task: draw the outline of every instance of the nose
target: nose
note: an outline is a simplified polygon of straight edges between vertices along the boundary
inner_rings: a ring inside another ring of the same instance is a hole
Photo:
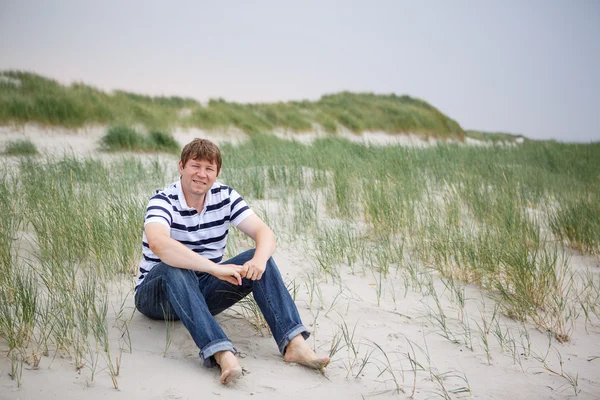
[[[207,170],[203,168],[200,168],[197,173],[198,175],[198,176],[202,177],[206,177],[207,175]]]

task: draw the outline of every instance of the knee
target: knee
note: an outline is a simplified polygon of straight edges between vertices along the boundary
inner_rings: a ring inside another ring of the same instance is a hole
[[[245,259],[249,260],[253,258],[255,254],[256,249],[254,248],[252,248],[241,253],[240,256],[241,256]]]
[[[174,267],[163,263],[165,272],[165,276],[167,283],[175,285],[180,285],[189,283],[193,283],[198,280],[193,271],[185,269]]]
[[[265,274],[270,273],[268,274],[272,274],[274,273],[278,275],[280,275],[280,273],[278,269],[278,267],[273,258],[274,257],[270,257],[267,261],[265,270]]]

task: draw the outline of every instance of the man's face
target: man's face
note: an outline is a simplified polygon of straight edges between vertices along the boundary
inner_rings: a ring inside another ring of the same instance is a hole
[[[180,160],[179,166],[181,177],[182,186],[186,195],[201,196],[208,192],[216,180],[218,175],[217,167],[216,163],[205,160],[195,160],[191,159],[187,161],[185,167]]]

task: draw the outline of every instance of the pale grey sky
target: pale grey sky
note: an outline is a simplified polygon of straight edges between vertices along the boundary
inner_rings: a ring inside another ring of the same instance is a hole
[[[202,100],[218,97],[241,102],[316,99],[323,94],[345,90],[405,94],[424,99],[460,123],[463,128],[520,133],[532,138],[554,138],[567,141],[599,141],[600,137],[600,0],[546,1],[317,1],[168,1],[0,0],[0,68],[29,70],[68,83],[75,79],[107,90],[120,89],[142,93],[187,96]]]

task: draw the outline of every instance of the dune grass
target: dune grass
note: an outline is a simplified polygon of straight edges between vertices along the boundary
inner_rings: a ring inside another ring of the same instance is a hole
[[[148,96],[121,91],[108,93],[83,83],[76,83],[66,86],[54,80],[31,73],[19,71],[5,71],[0,73],[3,78],[0,85],[0,124],[22,124],[34,122],[44,125],[72,127],[80,127],[87,124],[126,125],[142,125],[148,130],[167,130],[176,126],[193,127],[210,130],[224,130],[233,127],[250,134],[278,131],[305,132],[320,129],[334,134],[344,128],[356,133],[367,131],[384,131],[392,134],[406,132],[429,136],[463,140],[464,132],[458,123],[424,101],[407,96],[387,95],[345,92],[322,96],[318,101],[292,101],[284,103],[243,104],[212,98],[205,107],[195,100],[181,97]]]
[[[34,143],[27,139],[18,140],[12,141],[7,142],[5,149],[4,154],[9,155],[35,155],[39,153]]]
[[[15,374],[27,363],[37,368],[42,357],[57,352],[71,356],[77,370],[86,367],[95,370],[100,352],[108,362],[107,367],[116,388],[117,362],[108,339],[108,331],[115,321],[107,322],[108,302],[107,294],[110,282],[121,276],[129,277],[136,271],[145,203],[137,193],[152,190],[154,180],[164,178],[164,166],[151,160],[147,166],[136,160],[124,159],[108,166],[97,160],[64,157],[35,161],[22,159],[16,170],[9,170],[1,182],[3,216],[0,237],[1,252],[0,263],[0,337],[7,341]],[[17,240],[24,231],[33,235],[32,249],[19,247],[30,242]],[[124,338],[128,324],[118,324]],[[125,348],[124,339],[120,343],[120,352]],[[124,307],[122,303],[111,307]],[[13,379],[21,379],[16,374]]]
[[[107,134],[101,138],[101,148],[106,151],[127,151],[150,152],[158,152],[177,153],[181,150],[180,146],[174,138],[168,133],[160,131],[152,131],[147,134],[140,133],[133,128],[126,126],[115,126],[108,129]]]
[[[597,255],[597,200],[600,196],[600,144],[562,144],[554,142],[526,142],[519,146],[466,147],[447,143],[425,148],[365,146],[334,137],[319,139],[310,146],[257,133],[241,145],[221,145],[224,161],[221,181],[234,187],[277,232],[292,243],[302,243],[308,261],[306,283],[310,306],[327,313],[335,306],[324,304],[320,281],[338,278],[344,269],[373,279],[377,306],[403,292],[390,284],[391,277],[402,276],[406,292],[411,285],[432,299],[427,316],[445,339],[474,348],[477,336],[490,363],[490,340],[495,336],[502,349],[518,359],[515,342],[495,317],[472,324],[464,309],[465,296],[460,282],[476,284],[497,301],[495,311],[522,323],[533,323],[561,342],[568,341],[578,315],[585,315],[586,321],[600,321],[600,283],[596,277],[572,271],[562,242],[590,255]],[[0,179],[0,210],[6,218],[0,219],[0,337],[8,344],[13,376],[19,382],[24,362],[36,367],[43,357],[59,354],[72,358],[75,368],[88,371],[91,379],[102,370],[118,388],[119,353],[131,349],[127,333],[129,310],[125,309],[130,292],[124,290],[117,305],[107,297],[110,284],[124,279],[133,282],[140,255],[140,244],[146,201],[156,188],[164,186],[177,176],[176,156],[168,166],[148,157],[143,162],[134,156],[108,163],[92,158],[73,157],[22,159],[15,169],[4,165]],[[434,276],[442,277],[458,307],[460,332],[445,312],[433,284]],[[354,352],[348,365],[350,376],[361,374],[374,354],[371,348]],[[117,134],[126,144],[139,139],[125,128]],[[118,348],[107,338],[118,328]],[[277,203],[277,212],[254,204]],[[109,317],[109,309],[117,310],[115,318]],[[251,303],[245,303],[246,311],[255,309]]]
[[[597,198],[600,188],[597,177],[600,170],[599,145],[571,145],[552,142],[528,143],[515,147],[467,148],[451,145],[440,145],[425,149],[394,147],[368,147],[331,138],[320,140],[308,146],[256,135],[250,142],[239,147],[224,147],[234,177],[224,168],[224,178],[242,192],[252,194],[260,176],[254,173],[248,181],[237,174],[241,171],[274,164],[286,169],[286,177],[298,176],[295,183],[285,178],[265,182],[259,198],[268,198],[285,189],[288,198],[296,198],[302,190],[298,173],[307,167],[326,170],[329,175],[325,187],[319,190],[315,185],[313,195],[322,197],[324,210],[330,218],[352,224],[367,222],[367,229],[355,232],[347,227],[334,228],[321,220],[313,230],[315,238],[314,253],[319,269],[335,276],[340,265],[363,264],[385,277],[393,268],[402,266],[404,245],[408,242],[413,249],[411,258],[449,278],[477,284],[494,295],[501,305],[504,314],[521,321],[531,321],[554,333],[557,340],[567,341],[577,309],[571,272],[567,268],[568,258],[549,232],[578,232],[558,236],[591,255],[596,254],[593,243],[600,237],[593,202],[578,203],[577,214],[567,217],[571,202],[563,200],[570,197]],[[313,204],[294,201],[294,215],[306,220],[306,226],[315,226]],[[293,223],[297,232],[302,223],[295,218]],[[556,215],[555,202],[563,204]]]
[[[555,213],[550,216],[550,226],[555,235],[567,243],[572,247],[584,252],[600,256],[600,199],[595,195],[590,194],[585,198],[578,198],[575,196],[568,196],[563,198]]]
[[[521,135],[508,133],[498,132],[488,132],[472,130],[465,130],[465,137],[487,142],[500,143],[498,142],[509,143],[514,143],[520,141],[524,141],[525,137]]]
[[[174,139],[172,135],[166,132],[153,130],[148,133],[148,140],[150,144],[149,146],[152,150],[156,151],[165,152],[169,152],[177,154],[181,151],[181,147],[178,142]]]

